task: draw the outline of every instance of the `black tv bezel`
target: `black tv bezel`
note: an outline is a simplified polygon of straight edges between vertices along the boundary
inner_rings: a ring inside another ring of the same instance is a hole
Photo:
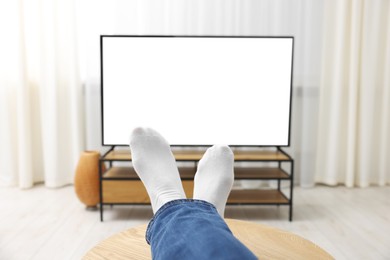
[[[102,146],[109,146],[113,147],[118,146],[129,146],[126,144],[104,144],[104,111],[103,88],[104,90],[103,81],[103,38],[118,38],[123,37],[130,38],[134,37],[135,38],[139,37],[146,38],[277,38],[286,39],[284,38],[292,39],[292,47],[291,68],[290,91],[289,121],[288,137],[288,141],[287,145],[228,145],[231,147],[290,147],[291,135],[291,128],[292,106],[293,77],[294,55],[294,36],[252,36],[254,35],[246,36],[220,35],[100,35],[100,68],[101,106],[101,138]],[[172,147],[209,147],[214,144],[195,145],[191,144],[186,145],[182,144],[171,144]]]

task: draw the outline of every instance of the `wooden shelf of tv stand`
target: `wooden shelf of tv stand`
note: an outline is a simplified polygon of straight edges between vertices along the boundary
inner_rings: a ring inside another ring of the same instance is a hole
[[[103,204],[149,204],[150,202],[149,197],[141,181],[127,180],[111,180],[103,182]],[[275,189],[273,190],[260,190],[256,189],[240,190],[234,190],[233,188],[228,198],[227,204],[233,205],[236,204],[242,204],[249,205],[251,204],[288,205],[290,200],[280,191]],[[192,197],[193,193],[193,181],[183,181],[183,186],[187,197]]]
[[[253,179],[264,180],[278,180],[289,179],[290,175],[283,170],[278,168],[268,167],[235,167],[235,180],[249,180]],[[139,178],[133,167],[112,167],[106,171],[103,175],[103,180],[139,180]],[[180,176],[182,180],[193,180],[196,172],[196,167],[188,166],[180,166],[179,169]]]
[[[253,150],[249,151],[234,151],[234,157],[235,161],[289,161],[292,159],[284,153],[278,150]],[[177,161],[197,161],[201,159],[205,151],[199,150],[193,150],[189,151],[183,150],[185,151],[173,151],[174,156]],[[108,161],[131,161],[131,154],[129,150],[112,150],[101,160]]]
[[[119,203],[127,203],[131,204],[146,203],[150,203],[148,196],[133,167],[112,167],[105,172],[102,177],[103,193],[103,200],[104,204]],[[288,204],[289,202],[285,195],[279,190],[263,190],[252,189],[248,190],[232,190],[232,191],[228,199],[228,204]],[[235,170],[235,179],[289,179],[289,175],[279,168],[269,168],[263,167],[259,168],[251,167],[247,168],[237,167]],[[185,166],[186,167],[179,167],[179,171],[183,184],[183,186],[188,197],[192,197],[193,193],[193,179],[197,168]]]
[[[280,191],[275,189],[276,190],[267,190],[251,189],[246,190],[232,190],[228,198],[227,204],[268,204],[272,205],[279,204],[288,204],[289,202],[288,198]]]

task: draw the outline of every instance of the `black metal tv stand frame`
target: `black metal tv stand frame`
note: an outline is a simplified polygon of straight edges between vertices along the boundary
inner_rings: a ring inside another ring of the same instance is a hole
[[[289,206],[289,220],[292,221],[293,209],[294,159],[278,146],[271,148],[262,148],[234,149],[234,154],[235,162],[269,162],[275,164],[272,166],[247,166],[243,167],[235,166],[235,180],[272,180],[277,181],[277,187],[270,189],[253,189],[233,190],[229,196],[227,205],[284,205]],[[131,156],[129,149],[123,150],[117,150],[113,145],[107,152],[102,155],[99,161],[100,205],[100,218],[103,222],[103,205],[150,205],[149,198],[143,185],[131,165]],[[202,157],[205,151],[203,150],[172,150],[177,162],[194,162],[194,166],[178,167],[187,197],[192,197],[193,187],[193,179],[196,171],[197,163]],[[281,186],[281,181],[289,181],[289,192],[284,192]],[[129,162],[129,166],[115,166],[114,162]],[[103,166],[104,162],[108,166],[103,173]],[[291,167],[284,167],[287,163]]]

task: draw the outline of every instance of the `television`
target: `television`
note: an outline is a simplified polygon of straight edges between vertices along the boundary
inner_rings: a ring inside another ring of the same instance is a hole
[[[174,146],[207,146],[215,144],[225,144],[233,146],[290,146],[293,57],[293,37],[233,36],[177,36],[135,35],[100,35],[101,51],[101,89],[102,145],[107,146],[128,145],[132,129],[139,126],[155,128]]]

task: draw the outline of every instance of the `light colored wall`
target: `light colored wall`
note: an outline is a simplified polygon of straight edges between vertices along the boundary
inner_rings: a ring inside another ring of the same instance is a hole
[[[90,149],[103,151],[107,149],[101,146],[100,86],[100,34],[190,34],[197,35],[201,34],[222,35],[291,35],[295,37],[293,107],[292,113],[291,147],[286,149],[293,155],[296,161],[296,181],[305,186],[313,185],[310,172],[314,172],[314,155],[316,148],[315,140],[317,120],[317,115],[322,34],[322,11],[323,1],[312,1],[308,0],[290,1],[249,0],[245,1],[226,0],[222,1],[212,0],[192,1],[188,0],[155,2],[151,1],[81,1],[78,5],[80,28],[79,32],[81,65],[83,70],[86,128],[86,149]],[[131,121],[131,113],[127,119]]]

